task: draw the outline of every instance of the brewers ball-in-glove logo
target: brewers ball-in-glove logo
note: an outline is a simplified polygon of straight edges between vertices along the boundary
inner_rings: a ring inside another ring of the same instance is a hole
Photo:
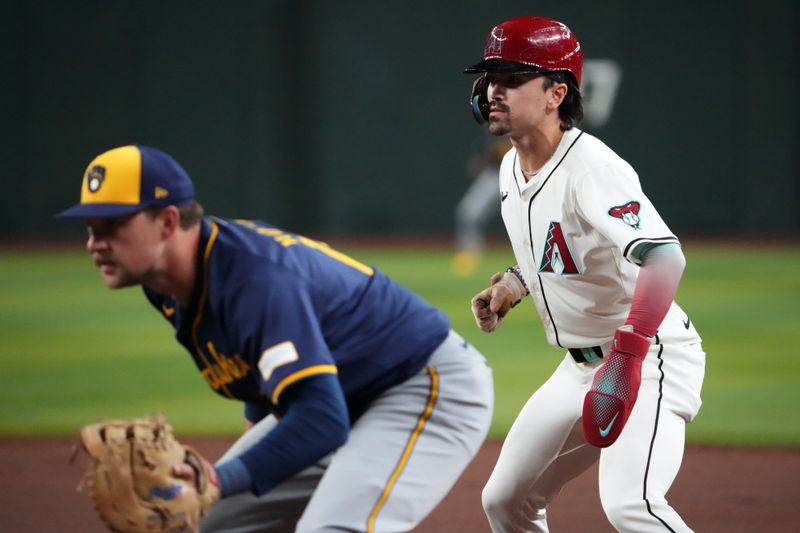
[[[631,201],[623,205],[612,207],[608,212],[612,217],[619,218],[634,229],[639,230],[640,217],[638,215],[640,208],[639,202]]]
[[[93,193],[97,192],[100,188],[105,178],[105,167],[101,165],[95,165],[87,171],[87,184],[89,191]]]

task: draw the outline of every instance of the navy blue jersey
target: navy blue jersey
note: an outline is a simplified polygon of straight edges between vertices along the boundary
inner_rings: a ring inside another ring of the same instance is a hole
[[[251,419],[258,419],[269,411],[283,413],[287,407],[281,403],[281,395],[292,384],[307,377],[325,373],[337,374],[351,415],[359,414],[376,395],[421,370],[431,353],[446,339],[450,325],[444,314],[373,267],[358,262],[324,244],[262,223],[209,217],[202,221],[195,288],[185,308],[169,296],[144,289],[148,298],[175,327],[177,340],[189,350],[205,381],[219,394],[247,402]]]

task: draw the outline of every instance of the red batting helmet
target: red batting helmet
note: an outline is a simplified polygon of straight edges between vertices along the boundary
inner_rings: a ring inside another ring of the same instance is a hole
[[[482,61],[464,71],[466,73],[503,72],[541,72],[564,71],[571,73],[580,88],[583,54],[580,45],[572,31],[565,25],[555,20],[546,17],[529,16],[510,19],[499,24],[492,29],[487,38]]]

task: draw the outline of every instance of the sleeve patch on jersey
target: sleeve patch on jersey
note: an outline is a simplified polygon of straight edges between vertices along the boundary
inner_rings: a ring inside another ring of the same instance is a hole
[[[283,365],[291,363],[298,360],[299,356],[294,345],[291,341],[285,341],[263,351],[258,362],[258,367],[264,381],[268,381],[275,370],[277,368]]]
[[[640,217],[638,215],[640,208],[640,203],[635,201],[630,201],[628,203],[610,208],[608,214],[613,217],[618,218],[636,230],[639,230]]]

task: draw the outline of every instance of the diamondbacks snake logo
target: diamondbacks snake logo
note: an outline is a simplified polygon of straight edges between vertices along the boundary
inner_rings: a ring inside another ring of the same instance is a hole
[[[639,202],[631,201],[623,205],[613,207],[609,209],[608,214],[613,217],[618,218],[636,230],[641,229],[639,228],[640,218],[638,215],[640,208]]]

